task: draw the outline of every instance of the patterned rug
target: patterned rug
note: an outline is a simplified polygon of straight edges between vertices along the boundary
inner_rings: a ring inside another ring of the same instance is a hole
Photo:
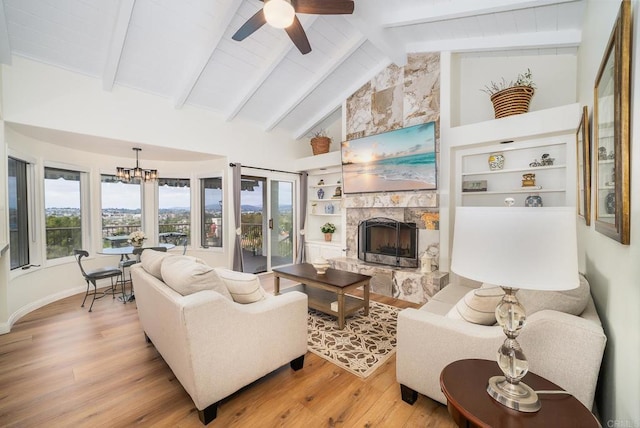
[[[371,301],[369,315],[365,317],[362,310],[346,318],[346,327],[339,331],[336,317],[325,314],[309,308],[308,325],[308,347],[310,351],[352,373],[364,378],[369,376],[395,352],[397,316],[401,309]]]

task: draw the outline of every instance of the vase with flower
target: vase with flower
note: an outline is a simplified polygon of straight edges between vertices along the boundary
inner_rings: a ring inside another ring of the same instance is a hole
[[[128,242],[132,244],[132,246],[133,246],[137,248],[143,247],[142,246],[144,242],[147,238],[143,231],[133,231],[129,236]]]

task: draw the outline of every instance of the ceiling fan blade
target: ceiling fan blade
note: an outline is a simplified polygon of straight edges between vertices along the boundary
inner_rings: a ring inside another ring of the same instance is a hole
[[[311,14],[352,14],[354,10],[354,2],[349,0],[296,0],[292,1],[296,13]]]
[[[233,40],[239,41],[243,40],[261,27],[266,23],[266,19],[264,14],[263,9],[261,9],[242,25],[232,37]]]
[[[299,50],[303,55],[311,52],[311,47],[305,32],[299,20],[296,15],[293,22],[289,27],[285,28],[285,30],[293,42]]]

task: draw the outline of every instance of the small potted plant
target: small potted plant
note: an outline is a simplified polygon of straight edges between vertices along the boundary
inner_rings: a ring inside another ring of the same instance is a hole
[[[328,222],[321,226],[321,232],[324,233],[325,241],[331,242],[332,238],[332,234],[336,231],[336,226],[332,223]]]
[[[311,140],[310,138],[310,143],[312,147],[313,155],[328,153],[330,148],[331,140],[326,134],[326,130],[322,129],[312,133]]]
[[[528,112],[530,101],[535,91],[535,86],[530,68],[524,73],[519,74],[516,80],[508,82],[503,78],[500,82],[493,82],[485,87],[482,91],[488,94],[493,104],[495,116],[496,119],[512,115],[524,113]]]

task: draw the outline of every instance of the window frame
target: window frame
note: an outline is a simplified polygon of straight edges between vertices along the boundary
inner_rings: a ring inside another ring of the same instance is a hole
[[[226,237],[223,231],[225,224],[229,224],[229,219],[227,211],[228,188],[224,187],[228,185],[226,173],[222,169],[208,173],[196,174],[197,185],[192,187],[192,192],[195,193],[193,210],[194,222],[193,221],[194,230],[197,230],[197,241],[194,240],[195,235],[192,235],[192,246],[197,246],[203,251],[224,252],[226,246]],[[221,215],[223,227],[219,234],[221,243],[220,247],[205,246],[205,242],[203,242],[204,229],[204,221],[203,217],[204,211],[203,201],[204,191],[202,180],[211,178],[221,178],[222,206],[222,211]]]
[[[102,177],[107,176],[116,177],[114,171],[106,171],[100,170],[98,177],[98,182],[99,196],[96,204],[98,208],[98,214],[95,222],[97,233],[95,241],[96,251],[99,252],[105,248],[103,244],[103,230],[102,217],[103,205],[102,207],[103,199],[103,190],[102,183],[103,185]],[[146,224],[146,211],[145,207],[146,203],[145,198],[145,184],[143,180],[137,183],[140,189],[140,209],[141,211],[140,230],[144,231]],[[157,207],[157,200],[153,202]],[[132,183],[123,183],[127,185]],[[151,237],[147,234],[148,239]]]
[[[9,251],[9,266],[10,272],[19,272],[29,267],[34,264],[39,264],[35,260],[35,252],[34,231],[35,225],[33,211],[33,195],[35,191],[34,186],[34,162],[32,158],[13,152],[9,152],[7,158],[7,189],[8,193],[7,198],[7,210],[9,227],[8,230],[8,242],[10,246]],[[17,236],[20,243],[22,239],[26,239],[27,244],[26,253],[26,262],[20,261],[18,265],[13,267],[11,263],[11,225],[9,207],[9,164],[10,158],[25,165],[24,185],[26,194],[26,203],[25,207],[26,211],[26,226],[27,230],[25,236]]]
[[[191,177],[175,177],[171,175],[159,177],[158,181],[154,183],[155,191],[154,207],[155,211],[155,238],[160,242],[159,238],[160,228],[159,209],[160,211],[160,180],[189,180],[189,226],[188,247],[192,247],[195,245],[194,238],[194,197],[193,190],[194,179]]]
[[[41,249],[44,261],[47,266],[53,266],[74,260],[74,254],[53,259],[49,259],[47,255],[47,249],[46,234],[47,232],[46,219],[45,187],[44,182],[46,175],[46,168],[55,169],[60,169],[69,171],[79,173],[80,177],[80,192],[81,238],[82,248],[85,249],[91,248],[91,235],[90,200],[89,196],[90,178],[89,170],[85,167],[81,167],[77,165],[50,161],[45,161],[42,170],[42,178],[41,182],[42,190],[42,199],[41,197],[42,209],[41,223],[42,225],[41,244]]]

